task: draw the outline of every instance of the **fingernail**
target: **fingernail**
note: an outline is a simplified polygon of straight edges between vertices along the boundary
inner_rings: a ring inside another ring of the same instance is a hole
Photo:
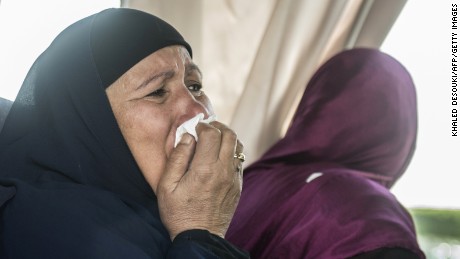
[[[193,137],[189,134],[186,133],[184,134],[183,135],[180,142],[182,144],[187,145],[191,144],[192,140]]]

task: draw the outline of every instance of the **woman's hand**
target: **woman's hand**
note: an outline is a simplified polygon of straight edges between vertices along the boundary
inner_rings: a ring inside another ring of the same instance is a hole
[[[218,121],[210,124],[199,123],[197,127],[198,142],[196,143],[191,135],[185,133],[181,141],[173,151],[167,163],[166,169],[159,182],[157,192],[158,201],[161,219],[168,230],[172,241],[178,233],[186,230],[197,229],[203,229],[219,236],[224,237],[234,213],[240,197],[242,186],[242,162],[233,156],[242,152],[244,148],[233,131]]]

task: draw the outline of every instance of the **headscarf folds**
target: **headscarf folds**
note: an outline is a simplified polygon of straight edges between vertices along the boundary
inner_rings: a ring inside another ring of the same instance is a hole
[[[253,258],[346,258],[383,248],[403,248],[423,258],[423,253],[418,246],[411,217],[405,209],[387,189],[403,174],[414,152],[417,128],[416,95],[412,80],[406,69],[392,57],[375,49],[352,49],[336,55],[319,68],[308,84],[286,135],[271,147],[261,158],[245,169],[242,196],[227,234],[228,240],[250,252]]]
[[[416,92],[411,76],[399,62],[387,54],[371,49],[354,49],[337,54],[317,70],[308,84],[286,135],[265,153],[260,160],[253,163],[254,167],[279,161],[298,164],[307,164],[313,161],[334,162],[358,171],[370,178],[374,179],[389,187],[403,174],[415,151],[417,129]],[[247,173],[252,172],[248,168]]]

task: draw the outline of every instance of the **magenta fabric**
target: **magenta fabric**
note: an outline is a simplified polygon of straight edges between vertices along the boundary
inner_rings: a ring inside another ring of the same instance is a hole
[[[412,157],[415,148],[417,128],[416,94],[412,80],[407,70],[395,59],[377,50],[369,49],[354,49],[339,53],[319,68],[309,83],[285,137],[277,142],[257,161],[245,170],[243,190],[240,202],[227,234],[227,240],[251,252],[252,258],[345,258],[384,247],[396,247],[408,249],[424,257],[418,246],[412,219],[406,210],[388,190],[404,172]]]

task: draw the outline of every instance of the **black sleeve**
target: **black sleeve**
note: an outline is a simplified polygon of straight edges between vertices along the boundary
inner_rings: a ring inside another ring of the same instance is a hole
[[[364,253],[351,257],[351,259],[392,259],[396,258],[401,259],[420,259],[420,257],[416,254],[406,249],[400,248],[394,247],[396,248],[381,248],[368,252]]]
[[[169,250],[167,258],[173,259],[174,258],[185,258],[189,259],[208,258],[250,258],[248,253],[234,246],[224,239],[205,230],[187,230],[176,236],[170,249]]]

